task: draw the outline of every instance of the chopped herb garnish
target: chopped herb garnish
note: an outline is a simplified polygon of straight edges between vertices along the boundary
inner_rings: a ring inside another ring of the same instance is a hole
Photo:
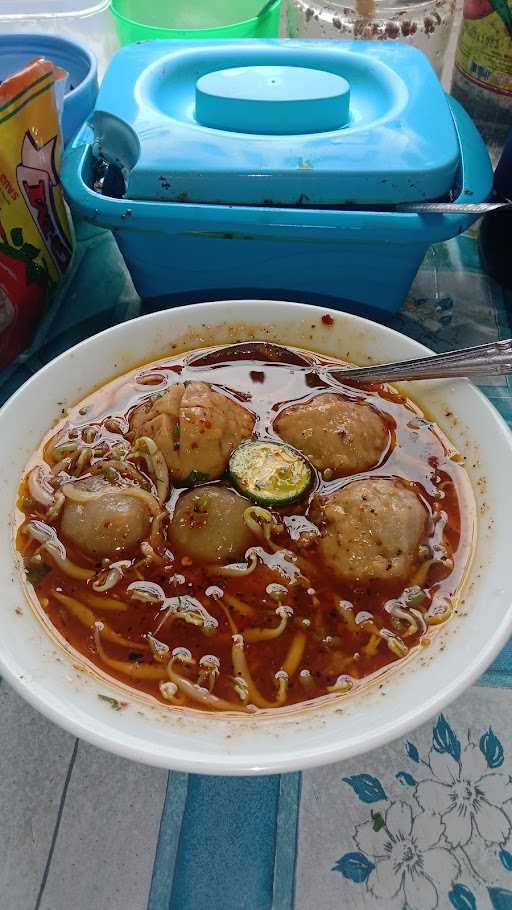
[[[29,565],[25,567],[25,571],[27,580],[36,589],[42,581],[51,570],[51,567],[42,562],[40,565]]]
[[[111,706],[113,710],[118,711],[122,710],[123,708],[127,707],[127,702],[121,702],[116,699],[112,697],[101,694],[98,694],[98,698],[103,701],[107,703]]]
[[[207,482],[209,479],[209,474],[196,470],[192,470],[185,480],[184,479],[184,484],[188,486],[198,483]]]

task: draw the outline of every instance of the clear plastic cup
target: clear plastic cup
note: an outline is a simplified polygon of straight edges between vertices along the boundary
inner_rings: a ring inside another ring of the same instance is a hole
[[[153,0],[149,3],[145,0],[112,0],[111,9],[116,22],[119,39],[122,44],[151,39],[206,39],[266,38],[278,37],[282,0],[277,0],[260,16],[265,4],[264,0],[211,0],[197,0],[193,3],[188,0]]]

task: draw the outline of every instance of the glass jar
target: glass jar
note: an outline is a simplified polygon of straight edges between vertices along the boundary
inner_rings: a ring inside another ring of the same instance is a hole
[[[388,39],[400,41],[420,49],[428,56],[436,73],[441,76],[450,34],[452,29],[455,0],[425,0],[421,2],[411,2],[404,0],[397,5],[391,0],[353,0],[347,3],[341,0],[288,0],[288,37],[307,38],[338,38],[383,40]]]
[[[458,39],[451,93],[463,105],[478,127],[489,147],[493,161],[497,160],[509,131],[512,127],[512,1],[491,4],[490,0],[465,0],[461,27]]]

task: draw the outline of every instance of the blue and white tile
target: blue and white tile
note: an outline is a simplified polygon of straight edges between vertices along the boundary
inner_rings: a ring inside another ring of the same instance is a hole
[[[296,910],[309,910],[314,906],[329,910],[432,910],[439,907],[460,910],[510,910],[512,903],[512,752],[509,733],[512,723],[512,705],[507,691],[473,688],[444,713],[405,739],[353,761],[303,773],[300,813]]]

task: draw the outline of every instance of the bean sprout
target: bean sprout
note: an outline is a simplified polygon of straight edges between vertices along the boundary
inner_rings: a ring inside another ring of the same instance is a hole
[[[142,554],[147,562],[152,563],[159,565],[164,565],[165,561],[160,555],[156,553],[154,549],[148,541],[142,541],[140,545],[140,549]]]
[[[433,604],[429,611],[425,616],[425,620],[428,626],[441,624],[450,619],[453,614],[453,605],[450,599],[446,597],[445,601],[440,603],[444,608],[443,612],[437,612],[437,609],[440,604],[438,603]]]
[[[51,521],[58,517],[64,505],[65,501],[65,495],[60,491],[56,493],[54,502],[53,503],[48,510],[46,514],[46,519]]]
[[[354,685],[354,680],[350,676],[346,675],[340,675],[332,686],[328,686],[327,689],[328,692],[340,694],[345,694],[351,691]]]
[[[372,657],[376,654],[380,645],[381,640],[381,636],[372,632],[368,641],[362,648],[363,653],[367,656]]]
[[[128,585],[127,590],[130,594],[131,599],[133,599],[148,603],[163,603],[166,598],[165,594],[161,586],[153,582],[147,581],[137,581]]]
[[[276,583],[270,583],[266,588],[266,592],[269,597],[274,600],[280,603],[288,594],[288,589],[284,586],[280,584]]]
[[[172,657],[168,664],[167,671],[170,681],[174,683],[183,694],[192,700],[216,710],[221,710],[238,711],[243,710],[243,708],[214,695],[205,688],[180,675],[174,668],[174,663],[177,661],[187,664],[193,663],[190,652],[184,649],[175,649],[172,653]]]
[[[75,472],[79,477],[85,468],[90,464],[93,455],[93,451],[91,448],[83,446],[81,449],[76,463]]]
[[[212,597],[217,604],[221,608],[225,615],[232,633],[237,635],[238,629],[229,609],[223,601],[224,596],[224,592],[222,589],[215,586],[211,586],[204,591],[207,597]]]
[[[105,627],[102,622],[96,621],[94,627],[94,637],[96,649],[103,662],[112,669],[133,679],[140,680],[163,680],[167,679],[167,670],[154,664],[142,663],[117,660],[110,657],[106,654],[101,641],[101,635],[104,631]]]
[[[270,540],[274,519],[270,511],[259,506],[251,505],[244,512],[244,521],[251,532],[256,536],[263,539],[268,543]]]
[[[311,691],[315,686],[315,682],[310,670],[306,669],[302,669],[299,674],[299,682],[304,689]]]
[[[123,486],[121,487],[111,488],[124,496],[140,499],[148,508],[155,518],[159,515],[161,511],[160,505],[154,496],[147,491],[135,486]],[[95,501],[104,497],[106,492],[111,491],[103,489],[95,492],[81,489],[74,483],[67,483],[61,488],[64,495],[72,501],[80,503]]]
[[[34,501],[50,509],[54,503],[54,491],[49,482],[48,477],[42,466],[40,464],[31,470],[27,478],[27,484],[29,495]]]
[[[109,568],[101,571],[97,578],[92,584],[92,588],[97,592],[105,592],[112,589],[114,587],[122,580],[124,574],[124,570],[131,567],[131,562],[128,560],[123,560],[110,564]]]
[[[249,690],[246,682],[244,678],[240,676],[235,676],[230,678],[231,679],[235,693],[236,693],[244,705],[248,703],[249,697]]]
[[[418,610],[414,608],[410,608],[410,612],[416,619],[418,623],[420,634],[424,635],[427,631],[427,625],[425,621],[424,615]]]
[[[55,529],[38,520],[32,520],[24,527],[23,531],[40,543],[42,548],[50,557],[61,571],[68,576],[78,580],[87,580],[95,576],[94,570],[86,569],[75,564],[67,558],[65,547],[58,538]]]
[[[281,668],[286,672],[289,678],[294,676],[299,666],[303,656],[307,639],[306,632],[300,631],[295,634]]]
[[[288,684],[289,682],[288,675],[285,670],[281,669],[275,673],[274,678],[278,689],[275,701],[271,706],[276,707],[282,706],[285,703],[288,692]]]
[[[50,457],[55,461],[54,455],[60,458],[70,455],[74,455],[80,448],[78,442],[71,440],[66,440],[50,448]]]
[[[123,416],[115,415],[105,419],[103,422],[103,426],[110,432],[123,435],[129,432],[129,421]]]
[[[107,479],[109,479],[107,472],[114,471],[118,476],[124,474],[129,476],[131,480],[143,487],[145,486],[149,486],[149,483],[142,473],[133,465],[126,460],[111,458],[103,462],[100,466],[100,470],[104,473]]]
[[[249,628],[245,630],[244,635],[246,641],[253,642],[276,639],[284,632],[287,626],[289,618],[293,615],[292,607],[280,606],[275,611],[280,620],[279,624],[275,627],[267,628]]]
[[[412,635],[418,632],[418,624],[415,618],[406,610],[405,610],[401,601],[393,600],[385,603],[384,608],[390,615],[407,623],[408,629],[405,635]]]
[[[358,626],[355,619],[354,612],[354,608],[351,602],[345,600],[341,600],[336,605],[339,613],[344,622],[348,625],[351,632],[358,632]]]
[[[97,434],[97,428],[92,425],[83,427],[81,435],[83,440],[87,445],[93,443],[96,438]]]
[[[404,657],[409,653],[409,649],[399,636],[386,629],[380,629],[379,631],[380,637],[384,639],[386,642],[388,649],[398,657]]]
[[[148,633],[146,637],[151,651],[155,659],[159,662],[165,662],[169,660],[170,654],[170,650],[169,646],[155,638],[154,636]]]
[[[278,686],[278,693],[274,702],[269,702],[258,690],[252,678],[244,651],[244,640],[243,636],[239,634],[233,635],[232,656],[232,662],[235,675],[235,683],[237,683],[240,691],[247,691],[247,698],[256,706],[262,708],[270,708],[279,706],[283,704],[286,698],[288,683],[288,676],[284,670],[278,671],[274,677]]]
[[[412,586],[414,587],[407,588],[402,592],[401,599],[405,604],[407,608],[415,608],[423,606],[429,601],[429,597],[426,591],[418,586]]]
[[[199,662],[200,672],[198,676],[197,684],[203,686],[205,682],[207,682],[209,692],[212,692],[216,682],[220,674],[220,661],[218,657],[214,655],[204,655]]]
[[[257,553],[253,551],[248,551],[247,558],[247,563],[239,563],[222,566],[216,566],[212,565],[207,567],[208,574],[223,577],[232,577],[236,578],[245,577],[251,574],[257,567],[259,562]]]
[[[174,683],[170,681],[162,681],[159,685],[159,689],[162,696],[165,700],[179,706],[183,705],[183,701],[180,699],[175,697],[178,692],[178,686]]]
[[[128,457],[143,457],[155,482],[158,498],[161,504],[166,501],[169,491],[169,473],[165,459],[162,453],[154,441],[149,437],[144,436],[138,438],[135,442],[134,448]]]
[[[155,551],[158,546],[161,545],[161,538],[162,526],[164,522],[169,519],[169,513],[164,509],[160,514],[153,519],[151,526],[149,541],[150,545],[153,549]]]
[[[214,635],[218,629],[218,620],[208,612],[204,606],[196,599],[189,595],[181,595],[176,597],[168,598],[165,600],[161,609],[165,614],[157,629],[158,631],[166,621],[170,618],[180,619],[190,624],[201,628],[204,635],[209,636]]]

